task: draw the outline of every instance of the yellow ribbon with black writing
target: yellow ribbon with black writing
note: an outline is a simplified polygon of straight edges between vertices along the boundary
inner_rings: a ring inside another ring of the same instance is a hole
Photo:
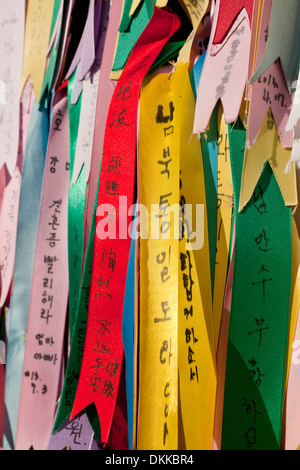
[[[140,207],[145,213],[145,218],[141,217],[140,261],[140,315],[139,380],[138,441],[137,449],[142,450],[146,449],[161,450],[176,450],[178,446],[178,276],[179,241],[178,237],[179,215],[179,140],[180,112],[173,91],[176,82],[181,80],[180,71],[176,71],[172,74],[149,75],[141,89],[140,108],[139,162],[140,192]],[[148,221],[148,234],[144,232]]]

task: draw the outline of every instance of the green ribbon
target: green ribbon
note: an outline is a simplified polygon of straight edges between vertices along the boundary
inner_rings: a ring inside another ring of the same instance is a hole
[[[119,28],[119,32],[125,32],[128,28],[132,20],[132,16],[129,15],[131,9],[132,1],[133,0],[124,0],[122,16],[120,21]]]
[[[82,280],[80,287],[79,298],[77,305],[75,320],[69,357],[67,364],[62,393],[59,402],[59,406],[52,433],[58,432],[63,423],[69,418],[72,410],[76,392],[82,360],[85,338],[91,278],[93,256],[95,225],[97,202],[97,195],[96,195],[93,215],[91,223],[91,227],[83,273]],[[100,426],[97,414],[93,407],[89,407],[85,410],[94,431],[97,439],[100,439]]]
[[[237,212],[246,133],[240,121],[229,131],[229,140],[235,201],[234,213],[236,228],[234,270],[225,384],[222,438],[222,450],[274,450],[280,448],[281,427],[289,316],[292,252],[291,225],[291,210],[285,204],[271,168],[267,162],[250,201],[242,212]]]
[[[68,219],[68,247],[69,269],[69,314],[71,341],[72,342],[73,327],[75,319],[82,272],[83,252],[84,222],[86,191],[86,184],[84,180],[84,171],[82,169],[76,183],[71,183],[74,164],[81,108],[82,93],[75,105],[70,105],[75,79],[76,70],[70,78],[68,84],[68,101],[69,117],[70,139],[70,177],[69,196]]]
[[[162,66],[167,62],[173,59],[176,59],[177,56],[179,51],[185,43],[185,41],[177,41],[165,45],[161,52],[158,56],[154,63],[150,68],[148,73],[149,73],[155,68],[161,67]]]

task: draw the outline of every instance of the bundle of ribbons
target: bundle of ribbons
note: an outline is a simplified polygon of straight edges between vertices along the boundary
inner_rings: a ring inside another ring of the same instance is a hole
[[[0,339],[0,446],[5,450],[296,450],[300,444],[300,211],[298,201],[300,182],[300,0],[17,0],[0,0]]]

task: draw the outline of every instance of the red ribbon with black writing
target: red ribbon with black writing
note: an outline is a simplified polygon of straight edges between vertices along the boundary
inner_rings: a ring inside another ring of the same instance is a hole
[[[141,85],[147,72],[166,43],[179,27],[180,21],[176,15],[155,7],[152,18],[135,45],[115,89],[109,109],[106,124],[98,198],[92,274],[86,335],[82,364],[76,395],[72,412],[71,419],[91,403],[95,404],[99,416],[101,428],[101,441],[105,444],[108,439],[115,407],[119,384],[123,355],[122,332],[122,317],[127,268],[130,246],[130,238],[128,228],[131,222],[128,216],[128,207],[134,204],[137,125],[138,104]]]

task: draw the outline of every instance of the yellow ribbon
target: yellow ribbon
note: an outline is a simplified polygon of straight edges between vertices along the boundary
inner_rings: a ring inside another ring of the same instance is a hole
[[[209,255],[209,243],[206,210],[206,202],[204,174],[200,141],[192,134],[195,105],[194,98],[188,75],[188,63],[177,69],[184,74],[182,82],[177,82],[181,89],[181,101],[180,167],[181,205],[185,204],[183,211],[183,218],[186,222],[183,231],[184,236],[179,243],[179,322],[179,375],[182,430],[180,434],[180,448],[190,449],[208,450],[212,448],[216,388],[215,349],[213,326]],[[194,238],[189,235],[191,231],[197,234]],[[193,242],[187,243],[188,239]],[[192,211],[188,211],[188,206]],[[201,206],[203,211],[199,210]]]
[[[150,449],[155,450],[176,450],[178,446],[178,276],[179,176],[179,124],[180,112],[177,100],[173,92],[174,83],[181,80],[180,72],[171,74],[150,75],[141,89],[140,108],[139,164],[140,176],[140,204],[147,211],[148,227],[148,240],[141,232],[140,249],[140,314],[139,377],[138,441],[138,450]],[[177,204],[177,221],[176,210],[170,218],[173,204]],[[141,231],[145,229],[144,222],[141,217]]]
[[[291,359],[293,351],[293,346],[295,335],[300,305],[300,241],[298,233],[296,224],[294,219],[292,216],[292,268],[291,291],[291,304],[290,313],[289,334],[288,338],[287,361],[287,368],[285,384],[285,394],[287,389]]]

